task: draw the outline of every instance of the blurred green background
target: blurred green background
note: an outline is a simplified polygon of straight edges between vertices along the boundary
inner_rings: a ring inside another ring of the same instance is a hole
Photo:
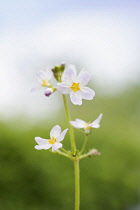
[[[80,164],[81,168],[81,210],[87,209],[92,210],[102,210],[106,209],[111,210],[120,210],[131,209],[131,207],[137,206],[140,201],[140,197],[139,193],[140,189],[140,126],[139,122],[140,116],[140,86],[134,86],[116,95],[105,97],[99,94],[91,101],[84,101],[82,106],[75,106],[69,103],[71,114],[73,120],[78,117],[86,121],[91,121],[97,118],[100,113],[104,113],[100,129],[93,129],[86,149],[87,151],[92,148],[96,148],[101,152],[101,156],[97,156],[81,160]],[[74,186],[73,163],[68,159],[62,156],[45,151],[38,151],[34,149],[35,144],[34,137],[40,136],[44,138],[48,138],[50,130],[54,125],[59,124],[63,129],[67,128],[67,124],[63,108],[62,106],[57,115],[54,119],[44,117],[44,119],[36,124],[29,122],[26,117],[20,116],[11,121],[1,121],[0,126],[0,209],[5,210],[57,210],[72,210],[74,207]],[[83,134],[75,129],[76,140],[79,149],[83,142]],[[70,148],[68,133],[63,143],[66,149]]]

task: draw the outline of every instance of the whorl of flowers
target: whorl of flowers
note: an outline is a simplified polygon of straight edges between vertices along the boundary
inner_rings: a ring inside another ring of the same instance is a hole
[[[92,100],[95,96],[95,92],[90,88],[85,86],[90,82],[91,78],[91,74],[87,71],[83,69],[78,74],[75,66],[71,65],[66,68],[64,63],[63,63],[59,66],[54,66],[53,68],[49,68],[45,71],[41,71],[37,73],[37,77],[39,82],[37,87],[32,89],[32,91],[40,90],[41,88],[44,92],[44,95],[48,97],[54,93],[55,91],[59,91],[62,95],[69,94],[71,102],[75,105],[82,105],[82,99],[88,100]],[[52,128],[52,129],[50,133],[50,138],[48,139],[44,139],[40,137],[35,137],[35,141],[39,144],[34,147],[38,150],[42,149],[46,150],[52,148],[52,152],[57,151],[57,152],[62,154],[59,149],[60,147],[62,150],[62,143],[60,143],[64,138],[68,129],[65,129],[62,133],[60,127],[61,126],[57,125]],[[70,129],[70,133],[72,129],[71,125],[72,126],[76,128],[79,129],[83,128],[84,130],[85,135],[87,136],[91,133],[91,128],[98,128],[100,127],[100,123],[102,116],[102,114],[100,114],[97,119],[90,123],[87,122],[83,120],[77,118],[75,121],[69,120],[70,118],[68,117]],[[70,134],[71,138],[71,145],[73,149],[74,147],[74,154],[76,154],[76,145],[74,141],[73,139],[72,141],[73,136],[72,135],[74,134]],[[94,154],[98,154],[100,153],[95,150],[91,150],[86,156],[91,156]],[[54,86],[53,82],[53,78],[55,78],[57,82]],[[64,100],[65,107],[66,109],[66,103]],[[68,110],[66,110],[66,114],[68,114]],[[81,151],[83,152],[84,148]],[[67,155],[69,156],[69,152]],[[65,151],[67,154],[66,150]]]

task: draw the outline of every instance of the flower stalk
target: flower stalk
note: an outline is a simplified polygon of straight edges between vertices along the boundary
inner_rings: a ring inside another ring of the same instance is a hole
[[[80,171],[79,162],[79,158],[75,158],[74,161],[74,165],[75,179],[75,210],[79,210],[80,208]]]
[[[66,115],[68,122],[70,135],[71,147],[73,154],[74,156],[76,153],[76,147],[74,134],[72,125],[69,123],[71,121],[70,112],[69,111],[67,102],[66,97],[65,95],[62,95],[64,104],[64,108],[65,108]]]
[[[46,139],[39,137],[35,137],[35,141],[38,142],[34,149],[41,150],[49,150],[53,152],[66,157],[73,161],[74,166],[75,188],[75,210],[80,210],[80,168],[79,163],[81,159],[97,155],[101,155],[100,154],[97,149],[93,148],[88,152],[84,154],[85,149],[88,141],[88,138],[92,128],[100,128],[100,122],[102,118],[102,112],[97,118],[97,119],[90,123],[80,119],[75,119],[75,121],[71,121],[71,118],[67,101],[65,94],[69,94],[71,102],[75,105],[82,105],[82,99],[88,100],[92,100],[95,96],[95,92],[91,89],[86,86],[91,79],[91,75],[87,71],[83,70],[77,75],[77,72],[75,66],[69,66],[65,71],[65,65],[63,62],[60,66],[55,66],[50,70],[49,68],[45,71],[41,71],[37,74],[40,85],[36,88],[31,89],[34,90],[44,89],[44,95],[48,97],[55,92],[59,91],[62,95],[66,116],[68,123],[69,128],[62,131],[60,126],[56,125],[51,129],[50,134],[50,138]],[[79,129],[83,129],[83,133],[85,134],[85,139],[82,147],[80,151],[76,148],[76,144],[75,139],[73,127]],[[63,144],[61,143],[65,137],[65,135],[69,129],[70,137],[71,151],[68,151],[63,148]],[[57,82],[56,87],[52,85],[51,80],[53,75]]]
[[[76,147],[74,135],[73,128],[71,124],[69,123],[71,120],[71,119],[67,103],[66,97],[64,94],[63,97],[64,106],[67,118],[69,125],[70,138],[71,142],[71,147],[73,154],[74,171],[75,179],[75,210],[79,210],[80,208],[80,177],[79,162],[79,157],[76,153]]]
[[[84,143],[80,152],[81,155],[84,151],[88,141],[88,134],[85,134],[85,138]]]
[[[58,149],[56,152],[57,153],[70,159],[72,159],[70,155],[65,152],[63,152]]]

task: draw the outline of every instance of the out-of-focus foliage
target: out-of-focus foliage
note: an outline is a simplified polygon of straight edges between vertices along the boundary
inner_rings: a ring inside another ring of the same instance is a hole
[[[135,87],[118,96],[110,97],[98,97],[97,95],[93,101],[85,101],[83,106],[76,106],[70,105],[73,120],[77,117],[87,121],[94,120],[102,111],[103,117],[101,124],[101,128],[93,130],[89,138],[89,143],[87,147],[87,151],[92,148],[97,148],[103,155],[96,157],[88,158],[81,160],[81,210],[90,210],[94,209],[99,210],[123,210],[138,203],[139,201],[140,177],[140,133],[139,129],[140,111],[140,87]],[[58,124],[64,129],[67,127],[66,121],[63,109],[61,109],[54,123],[49,124],[49,119],[45,119],[42,123],[36,126],[27,123],[23,124],[16,121],[8,124],[1,122],[0,127],[0,209],[7,210],[57,210],[72,210],[74,206],[74,179],[72,162],[68,159],[59,155],[53,154],[48,151],[38,151],[34,149],[35,142],[33,137],[40,136],[47,139],[51,127]],[[82,133],[75,129],[75,132],[78,146],[81,147],[83,139]],[[66,149],[69,149],[69,134],[68,134],[63,143]]]

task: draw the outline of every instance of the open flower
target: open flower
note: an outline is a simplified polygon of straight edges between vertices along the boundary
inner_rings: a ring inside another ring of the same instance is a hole
[[[63,94],[70,94],[70,98],[72,103],[76,105],[81,105],[82,103],[82,99],[91,100],[92,100],[95,95],[95,92],[91,89],[87,87],[84,86],[87,85],[91,78],[91,74],[84,70],[83,70],[80,72],[78,76],[77,77],[77,72],[75,66],[69,66],[68,69],[65,70],[62,77],[62,82],[57,84],[57,89]]]
[[[32,91],[34,91],[38,90],[42,88],[46,88],[45,89],[49,87],[51,87],[51,83],[50,82],[52,78],[53,74],[51,70],[49,69],[45,70],[47,71],[41,71],[37,73],[37,75],[39,83],[37,87],[33,88],[32,87]]]
[[[78,128],[84,128],[86,134],[87,132],[87,134],[90,133],[90,129],[93,128],[99,128],[100,126],[100,124],[99,124],[103,114],[101,113],[96,120],[91,123],[88,123],[82,120],[78,119],[77,119],[74,121],[70,121],[70,123],[73,127]]]
[[[50,139],[44,139],[40,137],[35,137],[35,141],[39,144],[35,146],[35,149],[39,150],[43,149],[46,150],[52,147],[52,152],[53,152],[62,147],[62,143],[60,143],[64,138],[68,129],[66,129],[62,132],[61,133],[61,129],[59,125],[55,125],[57,126],[54,126],[50,132]]]

